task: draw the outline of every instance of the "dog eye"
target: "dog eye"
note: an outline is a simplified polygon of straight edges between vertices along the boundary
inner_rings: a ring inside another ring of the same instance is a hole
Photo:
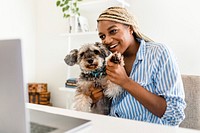
[[[94,52],[97,56],[100,52],[98,50],[94,50]]]
[[[81,54],[80,52],[80,57],[83,57],[84,53],[83,51]]]

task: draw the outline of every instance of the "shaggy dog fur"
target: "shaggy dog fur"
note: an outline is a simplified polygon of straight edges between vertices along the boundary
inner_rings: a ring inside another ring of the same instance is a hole
[[[82,46],[79,50],[77,49],[71,50],[69,54],[64,59],[66,63],[70,66],[72,66],[76,64],[80,66],[81,72],[78,82],[76,93],[74,98],[73,107],[76,110],[87,112],[91,112],[101,114],[108,114],[110,109],[111,99],[117,96],[123,92],[122,88],[108,80],[106,74],[106,62],[109,60],[115,63],[122,65],[124,65],[123,56],[122,57],[120,53],[112,53],[105,47],[100,43],[97,43],[93,44],[86,44]],[[90,96],[91,94],[90,90],[89,89],[92,85],[96,88],[101,88],[103,92],[104,96],[101,100],[100,100],[94,105],[92,100]]]

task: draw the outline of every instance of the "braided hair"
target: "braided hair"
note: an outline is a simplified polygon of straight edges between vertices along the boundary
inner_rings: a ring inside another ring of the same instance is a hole
[[[127,11],[128,10],[122,7],[110,7],[108,8],[100,14],[97,20],[97,22],[105,20],[117,22],[122,24],[129,25],[132,27],[133,31],[133,33],[134,37],[142,39],[149,42],[152,41],[152,40],[140,32],[138,25],[136,21],[136,20],[133,15],[132,15]]]

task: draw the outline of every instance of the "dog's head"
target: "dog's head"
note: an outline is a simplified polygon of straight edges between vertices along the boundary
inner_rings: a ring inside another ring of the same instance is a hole
[[[83,71],[87,71],[88,72],[96,70],[100,68],[104,65],[105,65],[105,59],[111,52],[104,46],[100,43],[95,42],[97,43],[93,44],[86,44],[82,46],[79,50],[75,49],[71,51],[70,52],[65,58],[64,60],[68,65],[72,66],[76,64],[78,64]]]

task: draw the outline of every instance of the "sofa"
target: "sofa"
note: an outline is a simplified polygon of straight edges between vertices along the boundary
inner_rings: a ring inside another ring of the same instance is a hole
[[[200,76],[190,75],[182,75],[182,77],[185,93],[185,100],[187,104],[187,106],[185,110],[185,114],[186,116],[184,120],[180,125],[180,127],[196,129],[199,129],[200,131]]]

